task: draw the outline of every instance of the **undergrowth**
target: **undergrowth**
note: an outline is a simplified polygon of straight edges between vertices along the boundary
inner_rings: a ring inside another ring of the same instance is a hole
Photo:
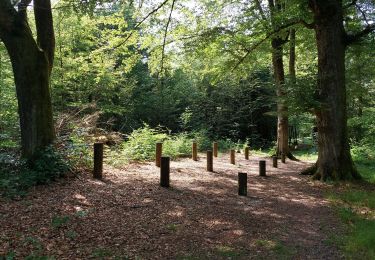
[[[147,161],[155,159],[155,147],[157,142],[163,142],[163,156],[168,156],[174,159],[182,157],[187,157],[191,156],[192,143],[195,141],[198,145],[198,150],[202,152],[212,149],[213,139],[209,138],[206,132],[181,133],[173,135],[161,128],[154,129],[145,124],[144,127],[134,130],[120,146],[106,150],[107,158],[106,162],[115,166],[119,166],[130,161]],[[219,150],[220,152],[224,152],[230,149],[242,149],[244,143],[238,142],[234,142],[228,139],[229,140],[221,140],[217,141]]]
[[[328,198],[334,204],[341,219],[346,227],[346,232],[344,236],[335,239],[338,244],[344,251],[346,258],[351,259],[375,259],[375,173],[375,162],[368,159],[374,155],[370,154],[364,154],[362,148],[357,148],[352,150],[353,157],[355,161],[358,170],[364,180],[358,183],[347,183],[341,184],[336,188],[327,194]]]
[[[31,187],[48,183],[66,175],[71,169],[70,165],[61,154],[52,147],[48,147],[47,149],[37,155],[38,159],[34,161],[32,166],[25,161],[19,159],[17,155],[5,154],[0,154],[0,195],[11,198],[23,197]]]
[[[340,218],[345,225],[346,231],[344,235],[334,235],[333,241],[342,249],[347,259],[375,259],[375,168],[375,149],[371,149],[369,145],[353,145],[351,152],[357,169],[363,178],[362,182],[354,182],[336,183],[326,195],[326,196],[333,204],[337,211]],[[316,161],[317,157],[317,152],[299,151],[294,153],[299,159]]]

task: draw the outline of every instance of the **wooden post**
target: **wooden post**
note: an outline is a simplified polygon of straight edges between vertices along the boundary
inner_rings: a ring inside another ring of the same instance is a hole
[[[286,157],[284,153],[282,153],[281,156],[281,161],[282,163],[286,163]]]
[[[245,159],[248,160],[249,158],[249,148],[250,147],[246,146],[244,151],[245,155]]]
[[[214,157],[218,157],[218,144],[219,143],[215,142],[213,144],[213,155]]]
[[[263,176],[264,178],[266,175],[266,162],[265,160],[261,160],[260,162],[259,160],[259,176]]]
[[[278,157],[276,156],[274,156],[272,157],[273,161],[273,167],[276,168],[278,167]]]
[[[103,147],[104,147],[103,143],[95,143],[94,146],[94,166],[93,177],[96,179],[102,179],[103,167]]]
[[[207,171],[212,172],[213,172],[213,152],[210,150],[208,150],[207,153]]]
[[[158,167],[160,167],[161,164],[160,159],[161,161],[162,149],[162,144],[163,143],[160,142],[156,143],[156,149],[155,164]]]
[[[238,195],[243,196],[247,196],[247,173],[238,173]]]
[[[230,162],[231,164],[235,164],[235,150],[231,149],[233,150],[230,150]]]
[[[170,185],[170,157],[161,157],[160,164],[160,186],[168,188]]]
[[[192,147],[192,159],[195,161],[199,160],[197,158],[197,143],[195,142],[193,142]]]

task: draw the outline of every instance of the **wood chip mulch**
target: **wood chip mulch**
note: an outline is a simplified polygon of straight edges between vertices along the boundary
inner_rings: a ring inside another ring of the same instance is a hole
[[[183,159],[171,162],[171,187],[168,189],[159,187],[159,169],[152,162],[143,164],[137,163],[130,164],[119,170],[105,165],[105,177],[103,181],[93,180],[89,173],[70,180],[61,180],[51,185],[36,187],[25,199],[18,201],[0,200],[0,256],[14,255],[14,259],[22,259],[28,256],[48,256],[55,259],[342,259],[342,254],[330,241],[330,236],[341,231],[339,221],[328,201],[323,198],[323,193],[326,188],[324,184],[310,181],[309,177],[297,174],[309,163],[288,161],[283,165],[279,160],[279,168],[272,168],[272,161],[267,157],[267,177],[258,177],[258,161],[263,158],[253,156],[248,160],[243,159],[243,154],[236,154],[237,165],[229,165],[229,154],[224,154],[214,159],[214,172],[210,173],[205,171],[206,157],[201,153],[199,161],[195,162],[190,159]],[[238,196],[237,176],[238,172],[248,172],[248,197]]]

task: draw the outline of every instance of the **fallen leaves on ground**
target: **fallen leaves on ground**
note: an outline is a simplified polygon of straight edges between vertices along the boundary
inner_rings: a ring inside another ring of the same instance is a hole
[[[258,177],[258,163],[261,158],[252,156],[249,160],[242,159],[243,155],[236,154],[237,165],[229,165],[229,154],[224,154],[218,158],[214,158],[214,172],[210,173],[205,170],[206,162],[204,155],[200,154],[199,162],[183,159],[171,162],[171,187],[168,189],[159,187],[160,170],[152,162],[140,164],[132,163],[119,170],[105,165],[105,177],[103,181],[93,180],[89,174],[82,175],[72,180],[63,180],[48,186],[38,186],[22,201],[14,201],[0,200],[0,255],[14,255],[16,259],[32,256],[48,256],[57,259],[213,259],[268,259],[272,258],[315,259],[338,259],[343,257],[329,241],[330,235],[339,232],[338,221],[328,203],[323,197],[324,184],[312,183],[308,177],[297,174],[308,165],[302,162],[289,161],[285,164],[279,163],[279,168],[272,168],[271,160],[267,159],[267,178]],[[238,196],[237,176],[238,172],[248,172],[248,197]]]

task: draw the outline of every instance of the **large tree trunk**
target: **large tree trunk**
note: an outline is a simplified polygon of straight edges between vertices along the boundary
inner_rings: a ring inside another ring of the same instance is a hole
[[[283,154],[287,155],[291,152],[289,151],[288,138],[288,108],[285,102],[286,95],[285,86],[285,75],[283,61],[283,48],[284,40],[278,38],[274,38],[271,42],[273,51],[272,52],[272,61],[274,73],[274,78],[276,87],[277,99],[278,97],[277,106],[278,123],[277,128],[277,155]]]
[[[0,0],[1,15],[3,20],[0,19],[0,38],[5,44],[11,60],[14,74],[18,102],[21,132],[22,155],[32,162],[38,151],[53,143],[55,137],[50,92],[50,75],[52,68],[54,44],[54,39],[49,0],[38,0],[34,1],[35,6],[43,7],[34,12],[37,22],[38,39],[39,45],[35,41],[27,21],[25,7],[20,5],[18,13],[6,0]]]
[[[318,94],[321,105],[320,109],[317,113],[318,139],[318,144],[319,150],[318,154],[317,169],[315,176],[318,179],[325,180],[329,179],[336,180],[348,180],[360,177],[355,168],[352,160],[347,133],[346,87],[345,86],[345,46],[344,37],[345,33],[343,25],[342,3],[338,0],[317,0],[310,2],[315,18],[315,29],[318,53]]]
[[[277,155],[285,154],[287,156],[292,159],[296,159],[291,155],[289,148],[288,141],[289,135],[288,130],[289,126],[288,121],[288,108],[285,99],[287,94],[285,88],[285,75],[283,59],[283,46],[287,41],[287,37],[276,36],[271,39],[272,55],[272,61],[277,98],[277,113],[278,117],[277,132]],[[283,1],[275,0],[268,0],[270,11],[270,17],[271,23],[273,30],[277,31],[279,28],[279,24],[275,20],[278,14],[283,11],[284,7],[285,7]],[[260,6],[260,2],[258,0],[258,6]]]
[[[54,130],[52,116],[52,110],[49,86],[49,68],[47,58],[44,52],[39,49],[31,35],[25,32],[21,32],[16,36],[12,36],[5,42],[10,56],[13,68],[18,102],[21,131],[22,154],[26,158],[32,159],[37,151],[51,144],[54,139]]]

